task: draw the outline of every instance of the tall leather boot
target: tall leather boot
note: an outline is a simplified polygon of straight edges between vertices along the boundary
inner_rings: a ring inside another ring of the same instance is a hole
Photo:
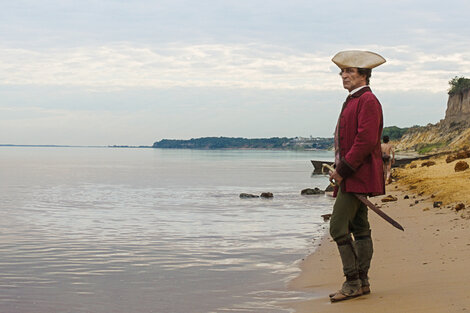
[[[330,295],[331,302],[335,302],[345,300],[362,295],[362,288],[361,281],[359,277],[358,265],[356,255],[351,238],[349,237],[345,239],[337,242],[339,253],[340,254],[343,266],[343,272],[346,277],[346,280],[343,284],[341,290],[335,293]]]
[[[354,246],[357,257],[359,277],[361,281],[362,289],[362,293],[366,294],[370,293],[370,286],[368,274],[373,253],[373,243],[370,235],[366,236],[357,237],[354,242]]]

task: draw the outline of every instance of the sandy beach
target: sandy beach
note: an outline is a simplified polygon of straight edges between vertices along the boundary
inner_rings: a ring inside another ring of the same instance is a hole
[[[371,283],[371,294],[339,303],[330,303],[328,294],[339,289],[343,280],[340,260],[335,243],[327,235],[317,251],[302,262],[300,275],[290,282],[289,288],[309,292],[313,295],[310,300],[288,304],[298,313],[317,312],[346,312],[350,313],[387,312],[440,312],[470,312],[470,293],[469,289],[470,275],[469,265],[470,257],[470,212],[468,200],[470,193],[470,170],[455,173],[453,167],[457,161],[446,163],[444,157],[435,160],[436,165],[428,167],[417,164],[395,172],[399,180],[387,186],[387,194],[396,197],[397,201],[382,203],[383,196],[372,198],[372,202],[378,204],[382,210],[398,221],[406,229],[403,233],[390,225],[373,212],[369,212],[375,251],[369,275]],[[461,201],[467,208],[457,212],[454,208]],[[432,207],[435,201],[443,201],[442,206],[438,208]],[[424,188],[411,187],[424,185]],[[446,186],[443,181],[449,182]]]

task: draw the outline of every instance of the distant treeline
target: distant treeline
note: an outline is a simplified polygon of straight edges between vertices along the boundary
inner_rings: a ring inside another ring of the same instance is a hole
[[[288,138],[282,138],[274,137],[276,138],[256,139],[239,138],[221,137],[205,137],[203,138],[195,138],[188,140],[176,140],[164,139],[158,142],[154,142],[153,148],[165,148],[188,149],[235,149],[250,148],[281,149],[291,140]]]
[[[154,143],[152,148],[175,149],[277,149],[294,150],[321,149],[323,150],[332,149],[334,145],[334,138],[311,137],[307,138],[298,137],[294,138],[281,137],[263,138],[258,138],[252,139],[237,137],[203,137],[201,138],[194,138],[187,140],[163,139]],[[393,126],[383,128],[383,135],[388,135],[391,140],[399,140],[409,128],[401,128]]]
[[[383,130],[382,136],[389,136],[390,140],[398,140],[411,128],[400,128],[395,126],[392,126],[388,127],[384,127]],[[414,126],[412,127],[416,127],[418,126]]]
[[[153,144],[154,148],[194,149],[306,149],[310,148],[315,149],[327,149],[331,147],[333,143],[333,138],[308,138],[304,139],[283,137],[261,138],[252,139],[244,138],[220,137],[206,137],[202,138],[195,138],[187,140],[176,140],[164,139]]]

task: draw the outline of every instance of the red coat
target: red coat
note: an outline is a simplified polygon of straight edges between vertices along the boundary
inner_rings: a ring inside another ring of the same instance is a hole
[[[383,164],[381,150],[381,137],[383,126],[383,118],[381,105],[369,87],[364,87],[349,97],[343,106],[338,123],[338,145],[340,160],[336,167],[336,172],[344,178],[340,188],[345,192],[359,193],[373,195],[378,195],[385,194],[385,188],[383,170]]]

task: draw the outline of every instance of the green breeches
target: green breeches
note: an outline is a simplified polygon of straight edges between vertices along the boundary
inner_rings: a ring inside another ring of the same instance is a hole
[[[370,225],[368,221],[368,207],[360,201],[353,193],[343,193],[340,188],[337,195],[330,221],[330,236],[337,242],[343,240],[353,234],[355,238],[365,236],[370,236]]]

